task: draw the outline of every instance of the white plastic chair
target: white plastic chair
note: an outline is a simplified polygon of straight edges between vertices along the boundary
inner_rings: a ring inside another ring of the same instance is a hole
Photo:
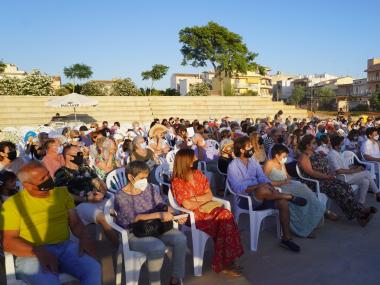
[[[158,182],[160,187],[163,185],[170,187],[170,183],[166,182],[165,182],[164,178],[164,174],[170,174],[165,171],[165,166],[166,165],[162,164],[158,166],[155,171],[155,178],[157,182]]]
[[[166,156],[166,160],[169,166],[170,171],[173,171],[174,162],[176,151],[174,150],[172,150],[168,152]]]
[[[369,162],[364,161],[360,160],[356,154],[354,152],[350,151],[345,151],[342,153],[342,157],[346,164],[348,165],[352,165],[356,162],[355,161],[361,164],[366,166],[366,168],[370,173],[373,179],[376,179],[375,170],[375,165]]]
[[[118,249],[117,253],[116,276],[116,285],[121,285],[122,275],[124,275],[126,285],[138,285],[139,278],[140,272],[142,266],[146,260],[146,254],[139,252],[130,250],[128,240],[128,232],[114,222],[114,220],[111,214],[113,211],[114,199],[112,196],[106,203],[104,208],[104,212],[107,223],[115,230],[120,234],[121,238],[121,242]],[[124,273],[122,273],[122,267],[124,264]]]
[[[370,161],[366,160],[363,153],[361,153],[362,158],[364,163],[370,163],[372,165],[371,168],[371,174],[373,173],[375,175],[378,185],[379,189],[380,187],[380,162],[372,161]]]
[[[203,173],[207,178],[210,184],[210,188],[214,181],[214,177],[213,173],[207,170],[207,163],[204,161],[198,161],[198,164],[197,169]]]
[[[179,206],[173,196],[171,189],[169,188],[168,196],[171,207],[176,210],[182,212],[189,214],[190,220],[190,228],[186,225],[182,225],[181,229],[184,231],[191,231],[193,251],[194,275],[197,276],[202,276],[202,272],[203,260],[205,247],[207,240],[211,237],[204,232],[196,228],[194,212]],[[231,210],[230,204],[228,201],[214,197],[211,199],[222,203],[226,209]]]
[[[7,285],[21,285],[28,284],[23,281],[18,279],[16,279],[15,268],[14,261],[15,263],[14,257],[11,253],[7,252],[4,252],[5,256],[5,266]],[[70,275],[65,273],[60,273],[59,276],[60,283],[63,284],[70,282],[76,281],[80,281],[78,279]]]
[[[124,187],[127,183],[127,179],[125,173],[125,169],[126,168],[123,167],[115,169],[109,173],[108,174],[106,178],[106,185],[108,190],[111,194],[115,194],[116,193]]]
[[[301,180],[303,180],[315,183],[316,184],[315,191],[316,194],[318,199],[323,205],[327,205],[328,198],[327,197],[325,194],[320,192],[320,185],[318,180],[304,177],[301,172],[299,167],[297,163],[296,165],[296,170],[297,174]]]
[[[267,217],[271,216],[275,216],[276,220],[277,233],[277,237],[281,240],[281,228],[279,218],[279,214],[278,210],[274,209],[257,210],[253,210],[251,198],[247,195],[238,194],[233,191],[227,179],[226,183],[226,187],[227,191],[231,193],[234,198],[234,214],[237,225],[239,223],[239,219],[241,214],[248,214],[250,223],[250,245],[251,251],[257,251],[259,235],[262,222]],[[247,200],[248,205],[248,209],[240,208],[238,202],[238,198]]]

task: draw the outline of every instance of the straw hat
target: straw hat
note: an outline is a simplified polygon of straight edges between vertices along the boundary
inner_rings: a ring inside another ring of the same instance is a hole
[[[158,134],[160,134],[168,131],[168,130],[165,126],[160,124],[157,124],[153,126],[149,131],[149,137],[152,138],[156,136]]]

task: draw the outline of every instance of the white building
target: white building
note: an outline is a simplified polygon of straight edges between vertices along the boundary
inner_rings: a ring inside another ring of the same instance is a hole
[[[196,84],[199,83],[206,83],[211,84],[212,78],[214,77],[214,73],[212,72],[205,72],[197,74],[185,73],[174,73],[171,77],[171,89],[175,89],[179,92],[181,96],[185,96],[189,92],[191,87]]]
[[[20,79],[24,78],[27,74],[27,72],[20,70],[19,70],[15,64],[6,64],[6,66],[4,70],[4,72],[0,73],[0,78],[4,77],[4,76],[17,78]]]

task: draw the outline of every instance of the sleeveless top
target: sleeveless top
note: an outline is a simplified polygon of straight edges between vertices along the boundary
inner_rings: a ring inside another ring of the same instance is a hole
[[[279,182],[287,180],[287,175],[283,164],[282,166],[282,170],[276,169],[278,168],[272,167],[272,168],[268,176],[269,179],[276,182]]]

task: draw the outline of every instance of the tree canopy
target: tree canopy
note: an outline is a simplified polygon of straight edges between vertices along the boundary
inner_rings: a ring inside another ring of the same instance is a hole
[[[204,83],[196,83],[190,87],[190,90],[187,95],[190,96],[206,96],[210,95],[210,88],[208,84]]]
[[[0,60],[0,73],[4,72],[4,71],[6,67],[6,63],[2,60]]]
[[[241,36],[214,22],[209,22],[206,26],[199,26],[187,27],[179,31],[179,40],[182,45],[181,50],[183,57],[182,65],[190,64],[195,67],[203,67],[207,66],[207,62],[211,63],[213,68],[216,73],[220,74],[224,73],[227,77],[235,73],[247,73],[247,71],[257,71],[262,74],[265,73],[265,69],[254,61],[258,54],[249,51]]]
[[[290,98],[290,101],[297,106],[301,105],[300,104],[303,100],[305,96],[305,92],[303,87],[299,86],[297,86],[293,89],[292,94]]]
[[[141,74],[143,80],[149,80],[150,78],[151,82],[150,95],[153,88],[154,81],[157,81],[163,78],[167,73],[169,69],[169,67],[161,64],[156,64],[154,65],[153,65],[152,69],[147,71],[143,71]]]
[[[64,68],[64,74],[65,76],[73,81],[74,88],[75,88],[75,79],[80,80],[87,79],[91,77],[93,73],[91,67],[87,65],[78,63]],[[74,89],[73,90],[74,93]]]
[[[117,79],[113,80],[111,91],[110,95],[115,96],[136,96],[141,95],[134,82],[129,78],[124,78],[126,79]]]

